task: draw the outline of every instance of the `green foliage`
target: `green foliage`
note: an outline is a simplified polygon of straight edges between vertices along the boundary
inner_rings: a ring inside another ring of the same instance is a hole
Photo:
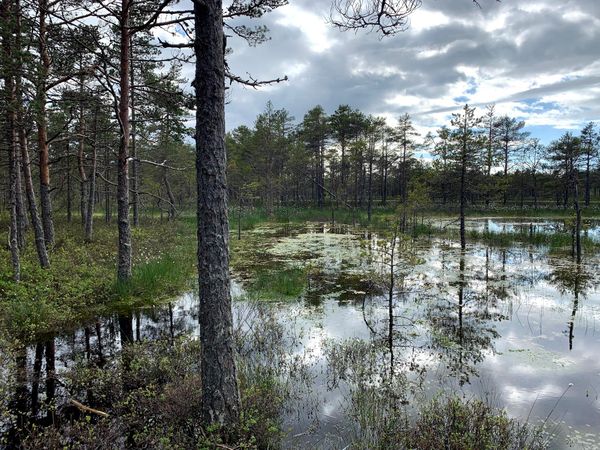
[[[139,305],[173,295],[186,288],[195,269],[194,258],[196,246],[188,243],[194,240],[193,227],[187,222],[171,223],[150,222],[133,230],[134,256],[133,278],[126,284],[116,284],[116,226],[98,222],[95,226],[95,240],[90,243],[85,243],[80,225],[60,222],[57,227],[57,243],[50,253],[51,268],[45,271],[39,267],[31,233],[27,235],[27,245],[22,254],[22,280],[19,284],[12,282],[8,256],[4,248],[0,249],[0,322],[7,333],[27,341],[33,341],[37,336],[73,328],[97,316],[105,314],[116,307]]]
[[[450,448],[458,450],[511,449],[518,450],[547,448],[548,444],[541,429],[528,426],[509,418],[503,410],[496,409],[479,400],[464,401],[455,397],[434,399],[423,407],[419,412],[416,422],[405,436],[406,448]]]

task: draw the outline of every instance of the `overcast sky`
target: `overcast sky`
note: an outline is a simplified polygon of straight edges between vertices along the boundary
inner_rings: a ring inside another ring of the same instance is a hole
[[[270,99],[276,108],[287,108],[299,121],[309,108],[320,104],[331,114],[339,104],[348,104],[367,113],[385,116],[392,125],[400,114],[409,112],[423,132],[446,124],[451,112],[467,103],[484,106],[495,101],[498,113],[512,115],[526,120],[530,131],[545,142],[557,137],[565,130],[577,130],[587,121],[600,119],[600,0],[504,0],[500,3],[490,0],[480,0],[481,9],[468,0],[423,0],[423,5],[412,17],[409,31],[382,39],[374,33],[341,32],[327,23],[330,0],[289,0],[290,4],[264,16],[259,23],[269,26],[271,40],[254,49],[230,38],[229,45],[235,50],[229,61],[231,68],[240,75],[250,73],[253,77],[266,79],[286,75],[290,81],[258,90],[236,87],[231,90],[227,110],[227,130],[243,124],[251,125]]]

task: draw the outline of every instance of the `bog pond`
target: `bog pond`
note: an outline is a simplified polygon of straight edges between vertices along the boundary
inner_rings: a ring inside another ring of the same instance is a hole
[[[232,261],[234,313],[242,357],[278,366],[290,390],[283,410],[284,448],[345,448],[366,419],[358,404],[361,386],[377,387],[390,377],[399,379],[397,392],[408,409],[443,392],[466,398],[480,398],[506,410],[509,416],[536,425],[544,422],[555,448],[592,448],[600,446],[600,304],[598,255],[587,254],[580,265],[574,262],[568,252],[520,243],[502,247],[471,240],[464,252],[455,239],[435,234],[394,238],[389,235],[351,227],[312,223],[301,225],[265,225],[242,233],[241,241],[232,241]],[[101,318],[74,332],[54,337],[56,350],[51,363],[36,357],[36,345],[29,348],[22,364],[28,374],[24,381],[38,380],[43,364],[55,364],[58,377],[80,360],[110,362],[128,342],[198,335],[198,309],[196,293],[190,292],[162,305]],[[537,232],[559,231],[564,224],[548,220],[533,222],[486,219],[469,221],[471,229],[493,232],[529,232],[534,224]],[[598,236],[597,224],[590,224],[586,231],[593,240]],[[61,383],[53,387],[52,395],[61,396]],[[269,337],[257,343],[260,334]]]

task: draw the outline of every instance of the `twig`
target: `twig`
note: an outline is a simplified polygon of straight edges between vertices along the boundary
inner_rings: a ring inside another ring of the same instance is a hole
[[[106,418],[109,417],[109,414],[105,412],[97,410],[93,408],[87,406],[73,399],[70,399],[70,403],[82,411],[92,413]]]

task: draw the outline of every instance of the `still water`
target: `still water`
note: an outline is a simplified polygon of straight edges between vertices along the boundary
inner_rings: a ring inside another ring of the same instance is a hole
[[[234,313],[238,329],[262,327],[252,309],[261,296],[248,289],[257,270],[276,273],[287,268],[301,268],[306,282],[299,296],[262,303],[285,329],[288,357],[302,361],[304,377],[297,395],[290,398],[283,424],[288,431],[285,447],[344,448],[351,438],[353,425],[347,415],[356,378],[348,367],[341,369],[335,358],[336,351],[365,343],[381,343],[385,356],[372,363],[377,370],[363,371],[375,385],[386,371],[406,372],[411,384],[410,403],[442,392],[453,392],[464,398],[484,398],[507,410],[510,416],[536,424],[544,421],[558,431],[554,448],[600,448],[600,322],[600,298],[597,256],[586,255],[582,264],[574,264],[567,253],[550,254],[546,250],[520,244],[503,249],[472,242],[463,253],[456,241],[436,238],[399,239],[351,228],[312,224],[295,227],[262,227],[245,233],[234,249],[245,256],[234,260],[233,276]],[[163,306],[134,312],[127,318],[108,317],[68,335],[56,337],[55,365],[59,375],[85,354],[108,362],[119,350],[123,341],[167,338],[185,334],[198,336],[196,296],[192,291]],[[27,352],[27,370],[35,370],[35,346]],[[548,231],[562,224],[544,220],[535,225]],[[503,221],[502,231],[526,225]],[[394,284],[389,297],[392,273]],[[497,225],[483,224],[489,230]]]

